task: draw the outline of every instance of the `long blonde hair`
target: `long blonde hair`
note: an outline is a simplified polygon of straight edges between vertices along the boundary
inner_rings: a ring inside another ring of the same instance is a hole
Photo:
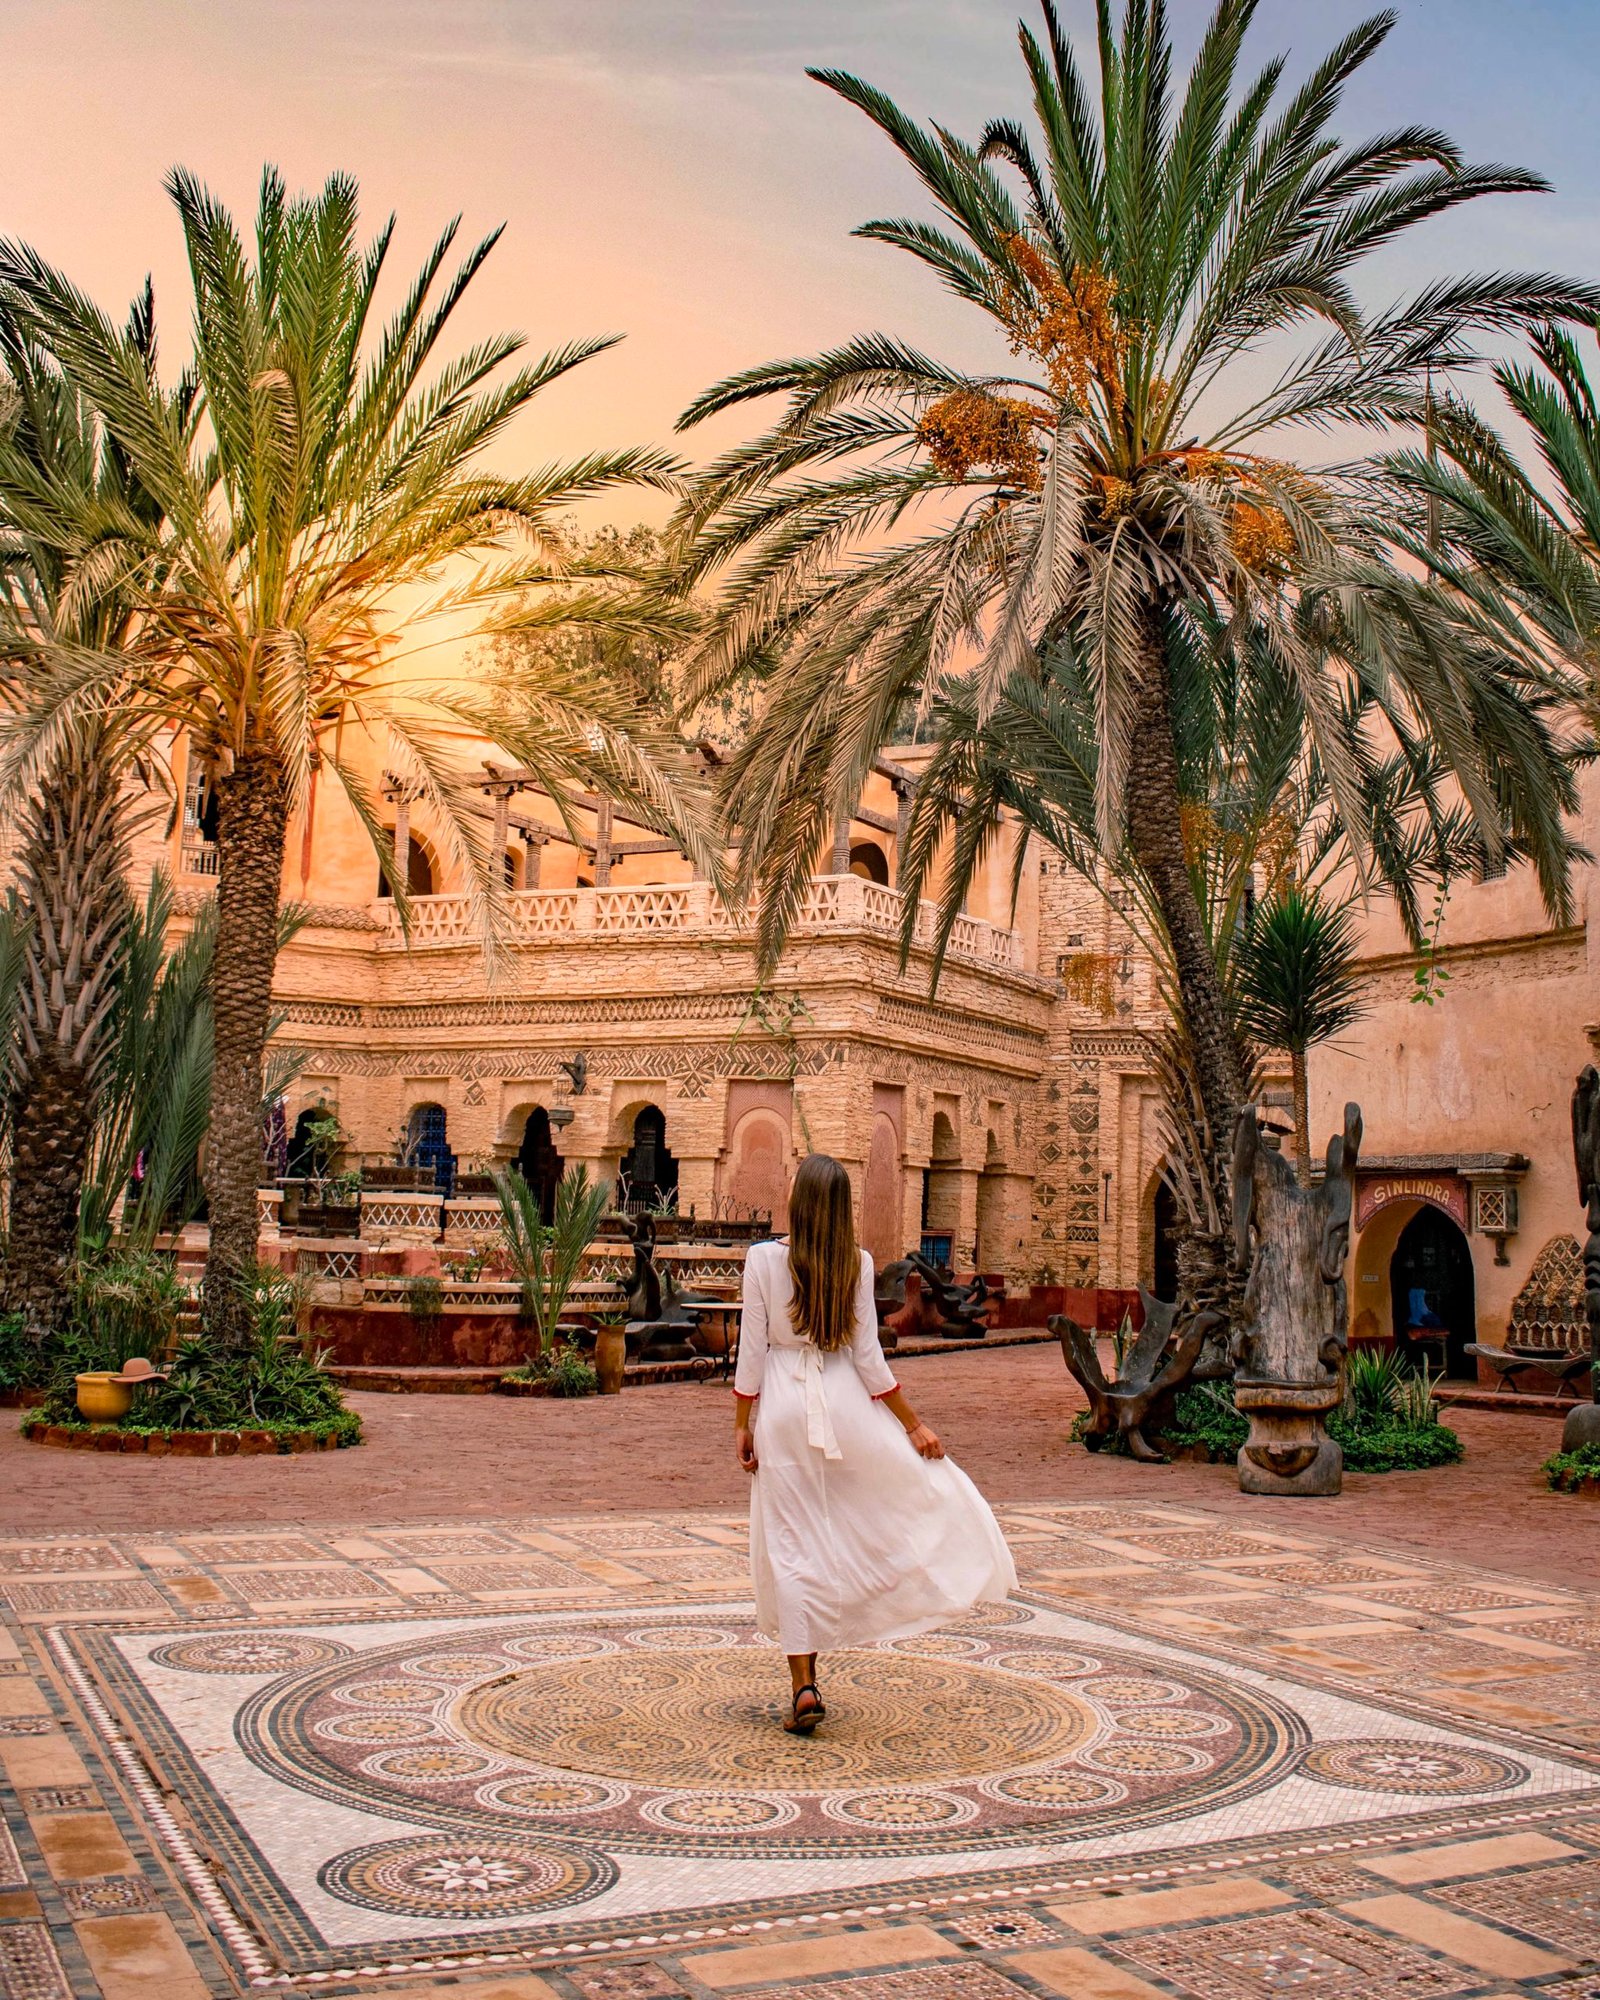
[[[789,1199],[789,1265],[793,1288],[792,1315],[796,1331],[826,1353],[847,1347],[852,1339],[854,1296],[860,1273],[860,1255],[854,1228],[850,1182],[845,1169],[832,1157],[813,1153],[799,1165]]]

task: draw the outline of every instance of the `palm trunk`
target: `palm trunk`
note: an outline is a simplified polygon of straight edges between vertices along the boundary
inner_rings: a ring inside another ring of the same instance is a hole
[[[1312,1185],[1307,1050],[1303,1049],[1290,1050],[1294,1107],[1297,1182],[1304,1189]]]
[[[1196,1190],[1196,1208],[1210,1220],[1186,1228],[1178,1252],[1180,1294],[1197,1309],[1215,1309],[1231,1322],[1243,1294],[1230,1258],[1227,1164],[1235,1121],[1245,1098],[1245,1063],[1229,1017],[1213,948],[1205,927],[1185,855],[1169,675],[1158,619],[1151,619],[1146,677],[1138,699],[1127,792],[1127,830],[1130,849],[1151,887],[1170,941],[1177,987],[1180,1068],[1188,1068],[1198,1101],[1185,1112],[1194,1134],[1189,1169],[1205,1176],[1206,1187]],[[1207,1353],[1205,1372],[1215,1374],[1225,1369],[1222,1349]]]
[[[1172,948],[1183,1027],[1192,1050],[1196,1074],[1214,1145],[1226,1149],[1231,1143],[1232,1128],[1245,1096],[1245,1072],[1240,1047],[1229,1018],[1214,951],[1206,930],[1185,855],[1168,667],[1158,627],[1152,623],[1145,680],[1138,701],[1128,784],[1127,827],[1131,852],[1152,887]]]
[[[6,1283],[7,1305],[22,1313],[31,1336],[41,1340],[63,1324],[76,1245],[79,1199],[103,1081],[129,914],[124,878],[120,776],[97,740],[68,749],[24,811],[20,860],[21,896],[29,924],[18,1002],[10,1116],[13,1148]]]
[[[249,1343],[253,1322],[246,1285],[257,1259],[259,1224],[256,1193],[263,1161],[262,1107],[264,1054],[277,949],[279,904],[288,817],[286,789],[279,761],[259,744],[244,751],[217,785],[218,891],[213,983],[215,1021],[213,1082],[205,1177],[211,1242],[203,1286],[206,1330],[222,1347],[238,1351]]]

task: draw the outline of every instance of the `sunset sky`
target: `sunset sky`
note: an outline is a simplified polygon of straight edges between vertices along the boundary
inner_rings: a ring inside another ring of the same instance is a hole
[[[916,206],[909,173],[865,120],[804,76],[806,63],[848,67],[884,86],[908,109],[973,133],[987,116],[1024,108],[1010,0],[433,0],[5,0],[8,112],[0,232],[30,241],[117,312],[151,269],[171,355],[183,351],[185,291],[176,222],[159,185],[165,168],[183,162],[246,213],[265,158],[301,187],[340,167],[358,175],[370,224],[397,210],[396,278],[415,267],[444,219],[461,210],[467,232],[510,225],[463,315],[462,336],[514,325],[540,350],[584,333],[625,332],[626,344],[559,385],[495,456],[509,466],[606,444],[668,440],[675,415],[701,386],[732,369],[882,325],[956,358],[978,358],[972,319],[903,256],[850,238],[852,224]],[[1535,166],[1557,183],[1554,196],[1493,201],[1420,233],[1374,271],[1368,290],[1380,302],[1443,269],[1505,265],[1600,273],[1600,138],[1592,102],[1600,61],[1600,8],[1584,0],[1403,0],[1399,30],[1347,98],[1346,137],[1417,120],[1443,124],[1473,156]],[[1369,10],[1336,0],[1264,0],[1254,37],[1257,60],[1285,46],[1302,66]],[[1187,45],[1209,11],[1199,0],[1172,0],[1172,16]],[[1093,16],[1087,0],[1066,0],[1066,18],[1082,26]],[[660,509],[626,499],[609,510],[620,519]]]

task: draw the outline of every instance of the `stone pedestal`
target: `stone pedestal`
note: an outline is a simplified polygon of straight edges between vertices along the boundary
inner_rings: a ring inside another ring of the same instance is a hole
[[[1325,1432],[1325,1418],[1341,1401],[1339,1382],[1308,1383],[1256,1382],[1235,1378],[1235,1406],[1250,1419],[1250,1434],[1237,1459],[1240,1491],[1253,1494],[1331,1498],[1342,1490],[1342,1448]]]

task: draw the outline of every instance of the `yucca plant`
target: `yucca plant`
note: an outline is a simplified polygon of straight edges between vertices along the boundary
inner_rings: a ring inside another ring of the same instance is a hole
[[[675,616],[546,549],[545,530],[578,501],[626,482],[667,483],[671,461],[655,450],[601,451],[521,477],[483,471],[479,456],[545,387],[611,344],[584,340],[512,369],[521,340],[494,334],[434,368],[435,353],[498,231],[446,273],[457,226],[446,228],[385,327],[370,324],[394,229],[360,243],[355,182],[336,175],[313,197],[292,199],[271,168],[264,175],[252,243],[195,177],[177,169],[166,181],[183,230],[193,291],[194,378],[204,423],[185,429],[143,356],[68,279],[23,244],[0,245],[0,285],[160,510],[136,563],[137,645],[115,653],[41,633],[27,652],[28,694],[4,729],[0,792],[24,794],[71,726],[116,711],[130,740],[153,753],[178,733],[215,790],[219,866],[214,964],[215,1060],[206,1170],[211,1236],[205,1295],[207,1326],[223,1346],[247,1346],[252,1321],[245,1283],[256,1256],[260,1118],[280,887],[291,813],[310,811],[313,771],[345,795],[393,875],[380,815],[385,790],[417,803],[451,864],[481,897],[487,925],[504,887],[501,857],[490,853],[490,818],[458,749],[463,737],[487,739],[557,793],[601,789],[639,821],[673,837],[710,873],[718,868],[688,751],[632,687],[552,657],[447,675],[419,672],[400,646],[469,638],[497,625],[654,625]],[[391,881],[403,914],[407,884]]]
[[[1308,1054],[1313,1046],[1333,1039],[1364,1017],[1369,1006],[1362,996],[1354,913],[1349,903],[1340,904],[1318,889],[1291,881],[1251,911],[1236,945],[1233,973],[1239,1019],[1246,1033],[1268,1047],[1287,1052],[1291,1062],[1297,1177],[1302,1187],[1311,1185]]]
[[[493,1175],[511,1268],[520,1284],[523,1317],[531,1324],[534,1341],[532,1360],[543,1361],[554,1349],[556,1329],[568,1297],[580,1273],[584,1253],[595,1237],[610,1202],[611,1188],[603,1181],[590,1183],[585,1166],[568,1167],[556,1188],[551,1222],[544,1222],[539,1193],[514,1166]]]
[[[1381,435],[1422,419],[1431,381],[1472,360],[1485,336],[1600,311],[1597,288],[1540,273],[1445,277],[1379,314],[1363,310],[1352,284],[1364,260],[1422,222],[1487,195],[1540,190],[1540,177],[1508,166],[1469,166],[1445,133],[1412,124],[1348,146],[1333,136],[1343,92],[1395,24],[1384,12],[1353,28],[1291,91],[1280,59],[1249,75],[1241,63],[1257,0],[1219,0],[1180,92],[1163,0],[1096,0],[1098,78],[1086,75],[1055,8],[1045,0],[1042,37],[1021,29],[1032,126],[999,118],[971,139],[915,122],[877,88],[837,70],[813,74],[877,125],[910,166],[938,215],[868,222],[860,233],[913,255],[985,323],[997,350],[992,370],[955,368],[898,336],[870,333],[814,357],[754,366],[704,392],[682,418],[685,427],[776,395],[785,401],[771,428],[708,465],[676,522],[686,588],[721,590],[687,682],[691,700],[750,673],[766,683],[760,716],[728,773],[727,806],[743,830],[745,874],[763,894],[761,945],[770,960],[795,916],[818,855],[896,729],[969,670],[977,726],[1067,638],[1080,651],[1095,716],[1093,807],[1100,850],[1135,869],[1158,913],[1209,1130],[1225,1143],[1246,1090],[1246,1061],[1185,848],[1171,653],[1173,626],[1198,613],[1257,635],[1263,655],[1291,681],[1332,805],[1361,864],[1379,837],[1352,758],[1346,719],[1360,692],[1433,745],[1496,860],[1512,834],[1536,859],[1552,911],[1570,908],[1564,816],[1576,793],[1527,696],[1552,684],[1550,667],[1491,643],[1470,608],[1393,557],[1397,485],[1381,462],[1330,470],[1296,460],[1293,435],[1349,427]]]

